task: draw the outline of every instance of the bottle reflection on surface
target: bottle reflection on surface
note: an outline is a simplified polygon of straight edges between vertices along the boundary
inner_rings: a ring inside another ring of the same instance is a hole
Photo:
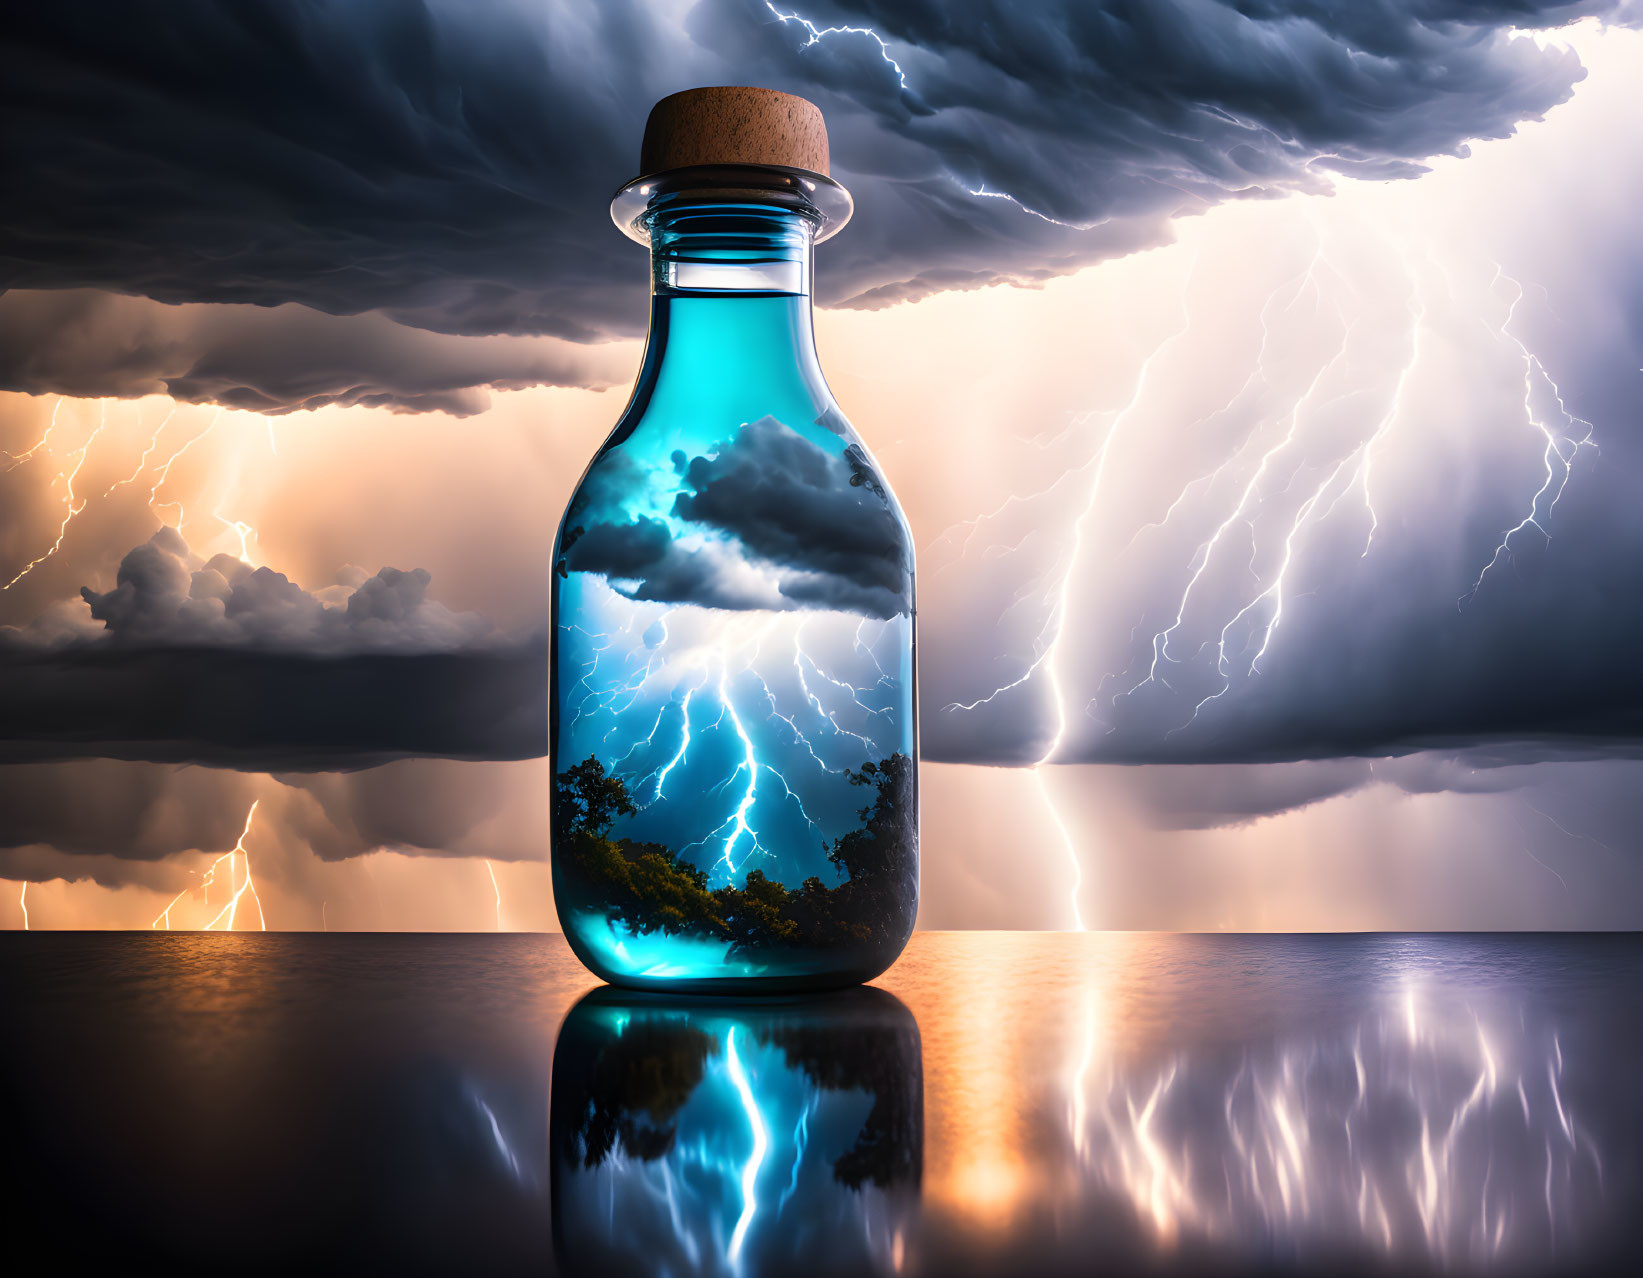
[[[1604,1168],[1595,1133],[1568,1094],[1564,1048],[1556,1023],[1505,1003],[1405,989],[1387,995],[1348,1029],[1173,1054],[1141,1063],[1104,1050],[1099,999],[1091,1001],[1068,1068],[1068,1131],[1081,1197],[1119,1199],[1159,1251],[1206,1245],[1225,1257],[1250,1257],[1272,1248],[1291,1257],[1354,1256],[1377,1266],[1471,1270],[1563,1256],[1603,1216]]]
[[[879,989],[860,988],[812,999],[767,1003],[683,1000],[604,989],[593,991],[573,1008],[561,1030],[554,1058],[550,1134],[555,1249],[565,1271],[629,1274],[885,1273],[898,1269],[918,1205],[923,1153],[922,1053],[917,1025],[907,1007]]]

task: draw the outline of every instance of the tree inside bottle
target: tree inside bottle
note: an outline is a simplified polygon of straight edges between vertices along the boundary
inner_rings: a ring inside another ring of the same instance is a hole
[[[612,207],[619,226],[651,247],[654,277],[650,338],[632,401],[571,498],[555,547],[552,721],[554,880],[557,909],[573,949],[598,974],[617,983],[690,989],[802,989],[868,980],[895,959],[909,935],[917,908],[918,858],[913,546],[905,520],[884,477],[832,399],[814,354],[809,287],[812,247],[849,218],[849,196],[827,177],[826,134],[811,104],[764,89],[704,89],[663,100],[647,125],[643,177],[625,187]]]

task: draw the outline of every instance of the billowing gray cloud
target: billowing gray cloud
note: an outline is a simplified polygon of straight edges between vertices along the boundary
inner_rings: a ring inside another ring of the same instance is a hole
[[[582,341],[640,331],[644,264],[608,223],[607,194],[632,173],[644,112],[659,95],[698,83],[757,82],[810,95],[829,113],[836,169],[858,196],[858,224],[824,251],[820,300],[862,306],[1002,280],[1036,282],[1167,237],[1167,218],[1219,202],[1317,188],[1325,171],[1408,177],[1431,155],[1462,153],[1469,139],[1501,136],[1565,99],[1583,73],[1574,53],[1513,35],[1595,12],[1630,21],[1636,7],[1610,0],[1567,3],[1287,4],[1154,3],[946,6],[703,0],[681,25],[669,6],[372,5],[340,2],[310,5],[31,6],[9,23],[0,52],[8,198],[0,216],[0,288],[100,289],[172,302],[294,303],[339,316],[375,310],[403,324],[460,334],[552,334]],[[385,381],[373,350],[384,329],[337,353],[333,375],[312,386],[231,369],[212,375],[213,338],[198,332],[170,356],[185,394],[283,408]],[[361,390],[413,408],[452,402],[459,360],[432,386]],[[468,373],[479,386],[541,375],[489,353]],[[61,370],[54,385],[71,392],[73,360],[51,351],[16,353],[13,366]],[[817,25],[871,26],[887,43],[847,32],[812,41],[799,16]],[[49,327],[32,339],[45,347],[74,338]]]
[[[295,305],[170,305],[93,290],[13,291],[0,295],[0,387],[33,394],[54,393],[88,397],[131,397],[162,393],[184,402],[211,402],[242,410],[277,413],[335,405],[383,406],[398,411],[439,411],[465,417],[489,408],[487,389],[517,389],[531,385],[604,387],[628,375],[629,353],[538,336],[463,337],[407,328],[375,313],[341,317]]]
[[[624,520],[621,488],[602,472],[607,461],[620,477],[630,466],[620,450],[599,464],[571,511],[562,551],[564,571],[601,573],[632,598],[724,609],[830,608],[883,618],[906,612],[911,607],[911,537],[861,446],[830,452],[768,415],[743,427],[711,455],[673,454],[681,485],[670,514],[714,536],[701,545],[680,545],[664,521],[644,516]]]
[[[82,590],[83,603],[52,609],[26,627],[0,627],[0,762],[89,756],[295,771],[362,767],[405,757],[508,760],[540,757],[547,749],[547,644],[540,636],[504,636],[478,614],[453,612],[427,596],[432,579],[424,569],[346,570],[342,583],[311,593],[273,570],[221,555],[202,562],[168,526],[124,556],[112,590]]]
[[[590,572],[608,577],[615,588],[638,600],[673,603],[689,603],[707,608],[738,611],[783,607],[783,599],[768,578],[757,574],[734,548],[716,542],[687,548],[674,541],[665,523],[644,516],[625,523],[599,522],[584,527],[573,524],[564,537],[562,564],[565,571]]]
[[[546,652],[542,640],[502,636],[478,614],[453,612],[428,596],[431,576],[423,569],[348,570],[338,585],[310,593],[278,572],[222,555],[202,562],[169,526],[124,556],[111,590],[82,589],[83,607],[53,609],[27,627],[0,627],[0,698],[8,709],[0,736],[0,760],[90,756],[302,770],[362,766],[406,756],[500,759],[535,757],[546,751]]]
[[[782,567],[781,595],[800,606],[838,609],[887,618],[910,608],[911,540],[880,479],[858,444],[840,454],[825,450],[770,416],[748,424],[714,455],[691,458],[682,473],[687,490],[675,498],[673,514],[729,534],[749,554]]]
[[[103,592],[81,589],[91,615],[115,640],[173,647],[224,644],[293,648],[312,654],[352,650],[434,651],[473,646],[487,637],[491,623],[473,613],[454,613],[426,596],[431,577],[425,570],[384,568],[372,577],[356,570],[352,581],[321,596],[309,593],[277,571],[220,554],[201,564],[174,528],[167,526],[122,558],[114,589]]]
[[[829,111],[838,159],[857,191],[861,223],[835,242],[822,273],[825,300],[865,307],[1003,280],[1032,283],[1168,238],[1167,218],[1223,202],[1324,188],[1328,172],[1380,178],[1416,177],[1432,156],[1465,154],[1468,140],[1501,137],[1565,99],[1584,74],[1575,55],[1513,34],[1599,12],[1635,21],[1643,15],[1617,3],[1358,5],[1124,0],[1020,6],[1004,0],[964,7],[855,0],[813,6],[743,2],[698,5],[689,27],[698,38],[746,59],[768,59]],[[810,28],[868,27],[889,44],[847,31],[810,40]],[[760,11],[791,15],[771,32]]]

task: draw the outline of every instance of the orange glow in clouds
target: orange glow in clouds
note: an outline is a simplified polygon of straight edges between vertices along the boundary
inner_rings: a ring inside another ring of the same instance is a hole
[[[234,848],[218,857],[207,870],[198,888],[180,891],[151,924],[151,928],[158,928],[163,920],[166,930],[172,930],[171,911],[184,897],[196,891],[202,894],[203,899],[209,906],[209,888],[214,883],[217,869],[226,859],[229,863],[229,882],[232,893],[229,900],[201,930],[213,930],[220,921],[224,931],[233,931],[240,899],[249,891],[257,907],[260,929],[266,931],[267,927],[261,901],[256,892],[245,842],[251,831],[252,823],[260,800],[251,803],[240,837]],[[235,863],[233,859],[237,855],[243,859],[244,881],[235,888]]]

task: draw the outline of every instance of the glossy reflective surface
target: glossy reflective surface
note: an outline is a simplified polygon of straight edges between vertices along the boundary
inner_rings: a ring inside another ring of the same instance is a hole
[[[884,1272],[899,1264],[916,1217],[923,1148],[921,1055],[917,1027],[906,1007],[882,990],[859,988],[802,1002],[684,1003],[595,991],[574,1008],[558,1038],[552,1104],[553,1214],[558,1257],[566,1271],[607,1273]]]
[[[0,935],[7,1230],[66,1262],[223,1269],[294,1267],[549,1273],[590,1267],[609,1273],[968,1273],[1180,1271],[1579,1271],[1623,1260],[1643,1199],[1640,1175],[1643,941],[1630,937],[919,934],[876,992],[758,1005],[598,993],[558,936],[179,935]]]

